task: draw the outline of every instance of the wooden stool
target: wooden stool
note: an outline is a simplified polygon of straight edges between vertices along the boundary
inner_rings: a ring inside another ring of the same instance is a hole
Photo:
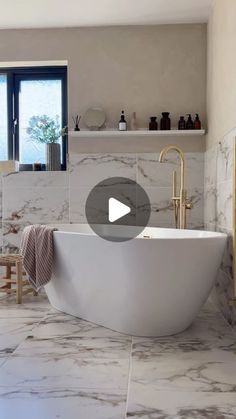
[[[16,300],[17,304],[22,304],[22,296],[32,292],[34,295],[38,295],[36,291],[32,288],[30,286],[28,281],[23,279],[26,274],[23,269],[22,255],[17,254],[9,254],[5,255],[0,255],[0,266],[5,266],[5,276],[1,276],[0,279],[2,281],[6,284],[0,287],[0,291],[9,294],[16,293]],[[12,285],[15,285],[15,288],[12,288]],[[12,275],[14,275],[15,279],[12,278]],[[15,267],[15,271],[11,269]]]

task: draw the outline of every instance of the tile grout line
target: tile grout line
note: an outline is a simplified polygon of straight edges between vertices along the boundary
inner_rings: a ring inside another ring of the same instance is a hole
[[[130,356],[129,363],[128,381],[127,389],[126,406],[125,415],[125,419],[127,418],[128,408],[129,399],[131,382],[132,365],[132,361],[133,343],[133,337],[132,335],[131,340]]]
[[[3,363],[0,366],[1,369],[6,363],[14,354],[18,349],[21,344],[26,341],[29,335],[29,333],[32,333],[34,329],[38,327],[44,320],[48,315],[48,312],[42,319],[36,322],[35,323],[35,324],[29,332],[26,337],[23,338],[17,345],[13,351],[9,354],[8,355]]]

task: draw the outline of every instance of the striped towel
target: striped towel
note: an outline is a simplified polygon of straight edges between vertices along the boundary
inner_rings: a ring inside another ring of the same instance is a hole
[[[23,265],[25,270],[29,277],[29,281],[34,289],[37,291],[43,286],[47,284],[51,280],[53,261],[53,233],[56,229],[48,226],[42,225],[34,225],[30,226],[27,226],[23,231],[20,248],[20,253],[23,258]]]

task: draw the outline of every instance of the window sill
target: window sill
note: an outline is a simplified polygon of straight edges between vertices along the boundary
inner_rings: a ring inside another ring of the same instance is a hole
[[[46,170],[46,166],[44,165],[41,166],[43,167],[39,170],[35,170],[33,169],[33,165],[31,164],[20,164],[19,166],[19,170],[20,172],[24,171],[28,172],[26,171],[37,172],[44,172],[48,171]],[[61,165],[61,170],[58,171],[65,171],[67,170],[65,166],[63,165]],[[59,172],[57,171],[52,171],[55,172]]]

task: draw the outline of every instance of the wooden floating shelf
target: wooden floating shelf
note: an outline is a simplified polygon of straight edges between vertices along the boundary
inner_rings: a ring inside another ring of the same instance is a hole
[[[161,130],[154,131],[144,130],[141,129],[136,131],[129,131],[107,130],[91,131],[87,130],[75,131],[69,131],[69,136],[72,137],[96,138],[115,137],[136,137],[140,136],[144,137],[145,136],[152,137],[165,136],[169,137],[176,136],[204,136],[206,132],[204,129],[198,130],[180,130],[174,129],[165,131]]]

